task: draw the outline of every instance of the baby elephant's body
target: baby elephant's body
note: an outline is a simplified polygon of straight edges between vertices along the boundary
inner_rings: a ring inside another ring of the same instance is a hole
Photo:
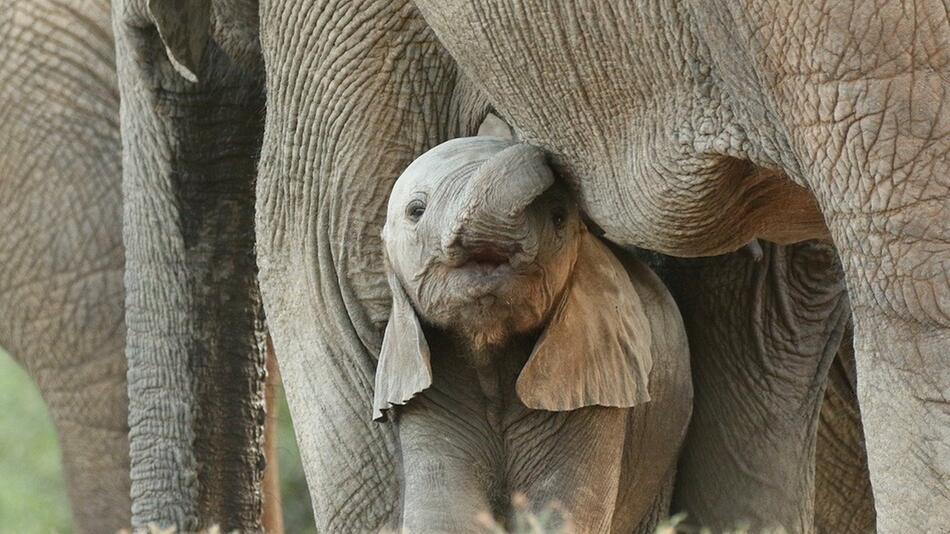
[[[476,528],[475,515],[490,510],[497,517],[510,517],[512,494],[522,494],[538,506],[556,504],[573,513],[575,522],[596,532],[609,531],[620,478],[628,409],[593,406],[562,412],[528,409],[514,392],[516,379],[531,349],[532,340],[518,339],[496,353],[497,361],[473,366],[452,343],[433,343],[433,385],[399,411],[397,423],[406,495],[426,495],[425,501],[404,509],[403,526],[410,532],[429,532],[433,525],[451,526],[450,531],[462,532]]]
[[[509,522],[513,515],[511,496],[519,494],[526,508],[572,523],[577,532],[649,532],[666,511],[676,458],[689,418],[691,399],[687,345],[681,319],[669,293],[650,270],[630,256],[612,250],[588,232],[567,189],[556,183],[539,150],[499,139],[469,138],[442,144],[415,161],[399,180],[392,194],[384,235],[394,303],[377,370],[374,417],[392,414],[398,429],[402,487],[401,527],[411,532],[459,532],[484,530],[477,517]]]

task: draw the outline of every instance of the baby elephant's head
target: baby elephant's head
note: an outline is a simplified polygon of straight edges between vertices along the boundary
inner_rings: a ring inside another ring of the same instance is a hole
[[[451,140],[420,156],[398,179],[392,193],[383,237],[390,270],[395,277],[394,283],[406,293],[419,317],[426,322],[459,335],[473,344],[472,349],[477,351],[502,344],[512,334],[532,331],[542,324],[562,291],[575,260],[583,226],[576,207],[564,185],[556,184],[542,152],[535,147],[488,136]]]
[[[527,406],[561,411],[587,405],[630,406],[648,399],[646,380],[651,364],[649,327],[638,296],[623,266],[607,247],[588,232],[566,187],[556,181],[541,149],[496,137],[459,138],[439,145],[414,161],[398,179],[391,194],[383,235],[393,306],[377,369],[375,417],[394,404],[402,404],[431,384],[428,346],[419,321],[430,324],[468,342],[473,352],[487,351],[506,342],[512,335],[539,332],[540,338],[518,381],[518,394]]]

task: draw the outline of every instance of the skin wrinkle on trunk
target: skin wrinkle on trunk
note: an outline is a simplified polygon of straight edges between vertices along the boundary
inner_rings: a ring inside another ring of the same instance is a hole
[[[554,176],[546,166],[538,163],[531,164],[525,163],[539,156],[539,149],[522,145],[515,145],[480,167],[465,187],[460,197],[470,199],[466,205],[462,206],[452,233],[460,238],[478,239],[493,236],[502,236],[513,242],[522,242],[525,250],[537,250],[538,244],[525,239],[527,221],[525,215],[528,205],[554,183]],[[521,181],[510,178],[516,173],[524,177]],[[539,161],[545,160],[542,153]]]
[[[256,284],[253,223],[255,165],[260,144],[264,103],[261,83],[232,64],[212,40],[201,63],[201,82],[192,85],[175,73],[165,56],[164,48],[142,5],[131,0],[114,4],[114,26],[118,50],[124,165],[126,269],[133,527],[154,523],[191,531],[217,524],[223,529],[260,530],[261,498],[265,340],[262,308]]]
[[[454,64],[408,2],[341,2],[326,0],[303,8],[302,1],[262,2],[261,35],[268,90],[268,106],[258,185],[257,232],[261,283],[275,348],[281,356],[281,367],[311,493],[318,530],[332,532],[376,530],[390,522],[398,489],[393,461],[394,436],[391,427],[370,422],[374,361],[391,303],[383,272],[380,236],[389,191],[398,174],[420,153],[448,138],[474,133],[488,109],[457,76]]]
[[[696,400],[692,423],[680,462],[673,507],[687,512],[689,522],[717,529],[734,528],[741,521],[751,521],[752,530],[780,526],[792,532],[814,532],[814,453],[818,417],[827,370],[838,348],[848,317],[848,304],[838,263],[830,246],[811,242],[785,247],[763,242],[763,257],[757,261],[743,250],[726,256],[694,260],[670,259],[661,271],[680,305],[690,338]]]
[[[114,49],[108,2],[98,0],[46,1],[4,1],[0,10],[0,220],[5,225],[0,235],[0,344],[28,371],[41,392],[59,436],[66,488],[71,504],[74,531],[81,534],[111,532],[128,525],[130,512],[127,410],[121,209],[121,162]]]

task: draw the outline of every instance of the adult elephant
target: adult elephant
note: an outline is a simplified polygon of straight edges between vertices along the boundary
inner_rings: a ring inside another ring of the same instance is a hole
[[[316,487],[315,506],[328,531],[348,525],[367,502],[375,503],[367,528],[385,520],[393,467],[384,454],[392,439],[387,429],[369,426],[365,415],[380,324],[385,321],[387,300],[377,242],[386,194],[401,169],[426,148],[454,135],[470,134],[490,103],[526,140],[550,150],[578,192],[584,208],[610,239],[680,256],[709,255],[734,250],[756,236],[785,243],[830,235],[840,256],[854,314],[855,359],[879,526],[882,530],[934,530],[950,522],[947,487],[950,422],[945,395],[950,380],[947,266],[948,220],[948,35],[945,12],[933,3],[907,10],[898,2],[862,12],[847,2],[828,8],[817,1],[787,8],[778,3],[438,2],[346,2],[297,0],[261,3],[261,40],[267,79],[268,109],[258,183],[257,235],[261,282],[278,352],[289,369],[287,387],[295,417],[307,427],[300,433],[311,479],[335,470],[343,481]]]
[[[13,0],[0,4],[0,222],[0,344],[27,370],[39,388],[60,439],[66,481],[76,533],[113,532],[128,525],[130,508],[124,312],[120,150],[117,85],[109,3],[101,0],[75,0],[71,2]]]
[[[311,484],[319,528],[331,531],[376,529],[390,520],[396,488],[392,430],[368,421],[373,370],[389,302],[378,239],[387,196],[395,176],[425,149],[451,137],[471,134],[492,106],[528,141],[549,149],[589,215],[613,240],[679,256],[711,255],[736,249],[758,236],[783,243],[830,236],[841,259],[853,311],[859,389],[881,530],[926,530],[947,523],[947,407],[942,397],[950,378],[941,356],[947,352],[947,202],[946,23],[935,5],[904,11],[898,3],[864,14],[846,2],[826,10],[817,1],[790,9],[774,3],[617,3],[287,0],[260,2],[260,41],[268,103],[256,190],[256,239],[261,288]],[[119,43],[124,102],[123,136],[133,164],[125,172],[127,191],[149,191],[151,202],[127,201],[127,214],[185,222],[189,213],[207,214],[211,198],[193,177],[244,190],[251,164],[229,173],[223,157],[195,159],[231,146],[242,162],[253,160],[252,143],[233,145],[240,121],[218,111],[229,103],[249,118],[257,101],[231,97],[254,86],[255,74],[224,66],[241,57],[245,25],[233,23],[244,2],[190,2],[180,18],[163,16],[162,3],[127,0]],[[143,288],[129,302],[141,327],[159,320],[161,336],[138,336],[129,358],[133,369],[163,354],[184,382],[190,354],[216,353],[227,318],[219,305],[228,302],[187,281],[209,269],[204,247],[189,247],[188,235],[229,257],[244,244],[231,232],[179,232],[176,225],[146,231],[130,218],[126,233],[136,242],[127,256],[132,280]],[[183,429],[197,427],[185,416],[173,442],[187,465],[195,462]],[[171,460],[150,473],[191,497],[197,491],[177,482]],[[232,277],[224,288],[245,296],[253,282]],[[831,340],[842,328],[828,322],[819,333]],[[142,388],[160,408],[154,381]],[[231,227],[249,230],[245,210]],[[198,83],[172,80],[173,68]],[[158,138],[162,151],[136,141]],[[223,123],[226,135],[201,134]],[[196,305],[168,313],[178,300]],[[160,37],[172,60],[162,59]]]

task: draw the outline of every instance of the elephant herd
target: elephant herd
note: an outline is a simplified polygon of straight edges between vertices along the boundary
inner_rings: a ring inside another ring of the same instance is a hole
[[[689,525],[797,532],[947,532],[950,528],[950,18],[943,2],[622,0],[0,0],[0,343],[36,380],[60,436],[66,481],[77,532],[107,532],[156,524],[193,532],[213,525],[253,532],[263,529],[267,354],[277,354],[320,532],[479,530],[472,517],[487,511],[504,524],[517,491],[534,507],[556,502],[579,532],[651,532],[662,517],[684,510]],[[492,120],[503,136],[475,136]]]

